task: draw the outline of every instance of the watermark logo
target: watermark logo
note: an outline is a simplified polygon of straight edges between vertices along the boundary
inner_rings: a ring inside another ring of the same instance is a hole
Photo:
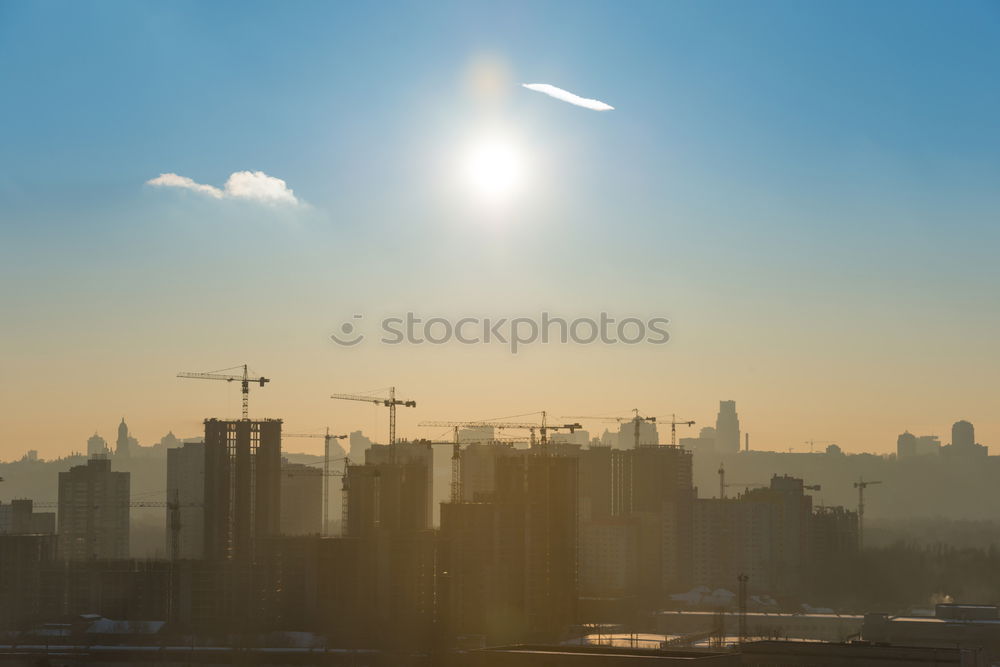
[[[364,334],[358,331],[359,327],[353,321],[345,321],[340,326],[337,333],[333,333],[330,337],[336,344],[347,347],[352,347],[362,342],[365,338]],[[363,319],[363,315],[359,314],[352,315],[352,320],[359,320]]]
[[[631,316],[618,319],[602,311],[598,317],[562,318],[543,311],[536,317],[471,317],[451,318],[436,316],[424,317],[409,311],[402,316],[388,316],[380,320],[378,330],[380,343],[387,345],[442,345],[451,344],[474,345],[482,344],[506,346],[512,354],[517,354],[523,347],[539,343],[544,344],[662,345],[669,341],[670,336],[666,328],[670,320],[663,317],[640,318]],[[354,314],[350,320],[344,321],[330,337],[338,346],[355,347],[367,338],[360,325],[364,315]]]

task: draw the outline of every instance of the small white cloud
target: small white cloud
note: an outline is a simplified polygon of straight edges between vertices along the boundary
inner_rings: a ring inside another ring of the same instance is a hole
[[[148,180],[146,184],[155,186],[184,188],[219,199],[223,198],[242,199],[265,203],[279,203],[298,204],[299,201],[284,180],[270,176],[261,171],[240,171],[231,174],[222,189],[210,185],[197,183],[193,179],[172,173],[165,173],[155,178]]]
[[[599,100],[594,99],[584,98],[565,90],[549,84],[536,84],[523,83],[522,86],[528,89],[545,94],[565,102],[593,110],[598,111],[605,111],[614,109],[615,108]]]
[[[157,177],[145,182],[149,185],[167,187],[177,187],[189,189],[198,192],[217,198],[222,198],[225,194],[219,189],[210,185],[199,184],[192,179],[187,177],[180,176],[174,173],[164,173]]]
[[[254,200],[264,202],[270,202],[299,203],[293,192],[286,184],[284,180],[270,176],[261,171],[252,172],[248,171],[242,171],[231,174],[225,185],[225,192],[227,196]]]

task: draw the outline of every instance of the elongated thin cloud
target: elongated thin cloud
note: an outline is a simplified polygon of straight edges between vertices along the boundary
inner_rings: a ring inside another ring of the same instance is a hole
[[[603,111],[612,110],[615,108],[599,100],[584,98],[565,90],[549,84],[533,83],[523,83],[522,86],[530,90],[542,93],[571,104],[597,111]]]
[[[172,173],[164,173],[155,178],[145,181],[147,185],[162,187],[176,187],[191,190],[218,199],[227,198],[249,200],[264,203],[277,203],[298,204],[299,201],[284,180],[270,176],[261,171],[242,171],[232,173],[222,188],[198,183],[191,178]]]

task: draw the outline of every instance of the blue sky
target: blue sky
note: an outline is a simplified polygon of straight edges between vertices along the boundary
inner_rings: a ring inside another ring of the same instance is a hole
[[[772,438],[852,439],[857,448],[880,449],[903,428],[944,430],[955,418],[973,419],[982,433],[1000,435],[989,379],[1000,368],[990,343],[1000,327],[996,298],[1000,205],[1000,4],[992,2],[311,3],[6,2],[0,2],[0,252],[7,373],[17,416],[0,429],[0,441],[20,438],[43,411],[96,383],[101,387],[41,448],[60,452],[125,409],[148,423],[149,437],[177,422],[196,424],[214,394],[181,395],[169,372],[218,368],[250,357],[303,384],[266,407],[300,422],[327,423],[301,396],[405,382],[439,401],[431,419],[485,416],[457,389],[433,387],[428,372],[457,364],[452,380],[463,386],[486,375],[496,379],[489,400],[519,407],[552,399],[522,386],[537,373],[566,379],[564,410],[570,415],[613,404],[679,407],[709,422],[715,399],[736,398]],[[676,324],[670,352],[564,351],[530,362],[452,350],[395,357],[376,350],[346,356],[323,341],[324,333],[353,311],[519,312],[541,310],[667,313]],[[469,64],[486,55],[505,64],[512,88],[491,114],[540,157],[535,187],[497,223],[449,189],[442,166],[485,117],[462,83]],[[143,185],[164,171],[218,186],[238,170],[260,170],[285,181],[306,205],[289,210]],[[614,104],[614,112],[592,113],[516,87],[522,81],[551,83]],[[573,378],[596,378],[638,365],[634,381],[582,390]],[[54,390],[37,378],[74,368],[87,377]],[[790,399],[804,437],[787,435],[778,404]],[[876,416],[863,410],[886,394],[899,397]],[[836,415],[861,409],[860,426],[845,429]],[[159,396],[183,401],[166,413],[151,406]],[[796,397],[804,385],[816,390],[814,403]],[[649,398],[668,380],[670,396]]]

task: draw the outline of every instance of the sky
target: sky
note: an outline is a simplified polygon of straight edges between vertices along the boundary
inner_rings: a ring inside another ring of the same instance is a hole
[[[330,400],[329,394],[394,387],[418,407],[399,411],[401,436],[441,436],[418,421],[480,419],[545,410],[551,415],[671,414],[713,425],[719,399],[734,399],[753,448],[804,451],[806,440],[835,441],[847,451],[891,452],[901,431],[939,434],[947,444],[952,421],[973,421],[979,442],[1000,449],[998,398],[1000,163],[1000,4],[993,2],[603,2],[492,3],[6,2],[0,11],[0,460],[34,449],[47,458],[81,450],[94,430],[111,440],[122,415],[144,445],[168,432],[196,436],[205,417],[239,415],[238,386],[175,378],[179,371],[211,371],[244,363],[273,381],[250,392],[251,416],[282,417],[289,431],[363,430],[384,441],[388,432],[384,408]],[[515,355],[502,345],[381,345],[374,337],[379,319],[409,312],[425,317],[612,317],[669,318],[670,341],[661,345],[528,345]],[[581,108],[520,86],[544,82],[615,107],[609,112]],[[345,321],[358,323],[368,336],[362,345],[342,348],[329,339]],[[198,190],[147,183],[171,173],[209,187]],[[507,171],[471,172],[484,147]],[[318,451],[322,441],[308,440],[285,448]]]

